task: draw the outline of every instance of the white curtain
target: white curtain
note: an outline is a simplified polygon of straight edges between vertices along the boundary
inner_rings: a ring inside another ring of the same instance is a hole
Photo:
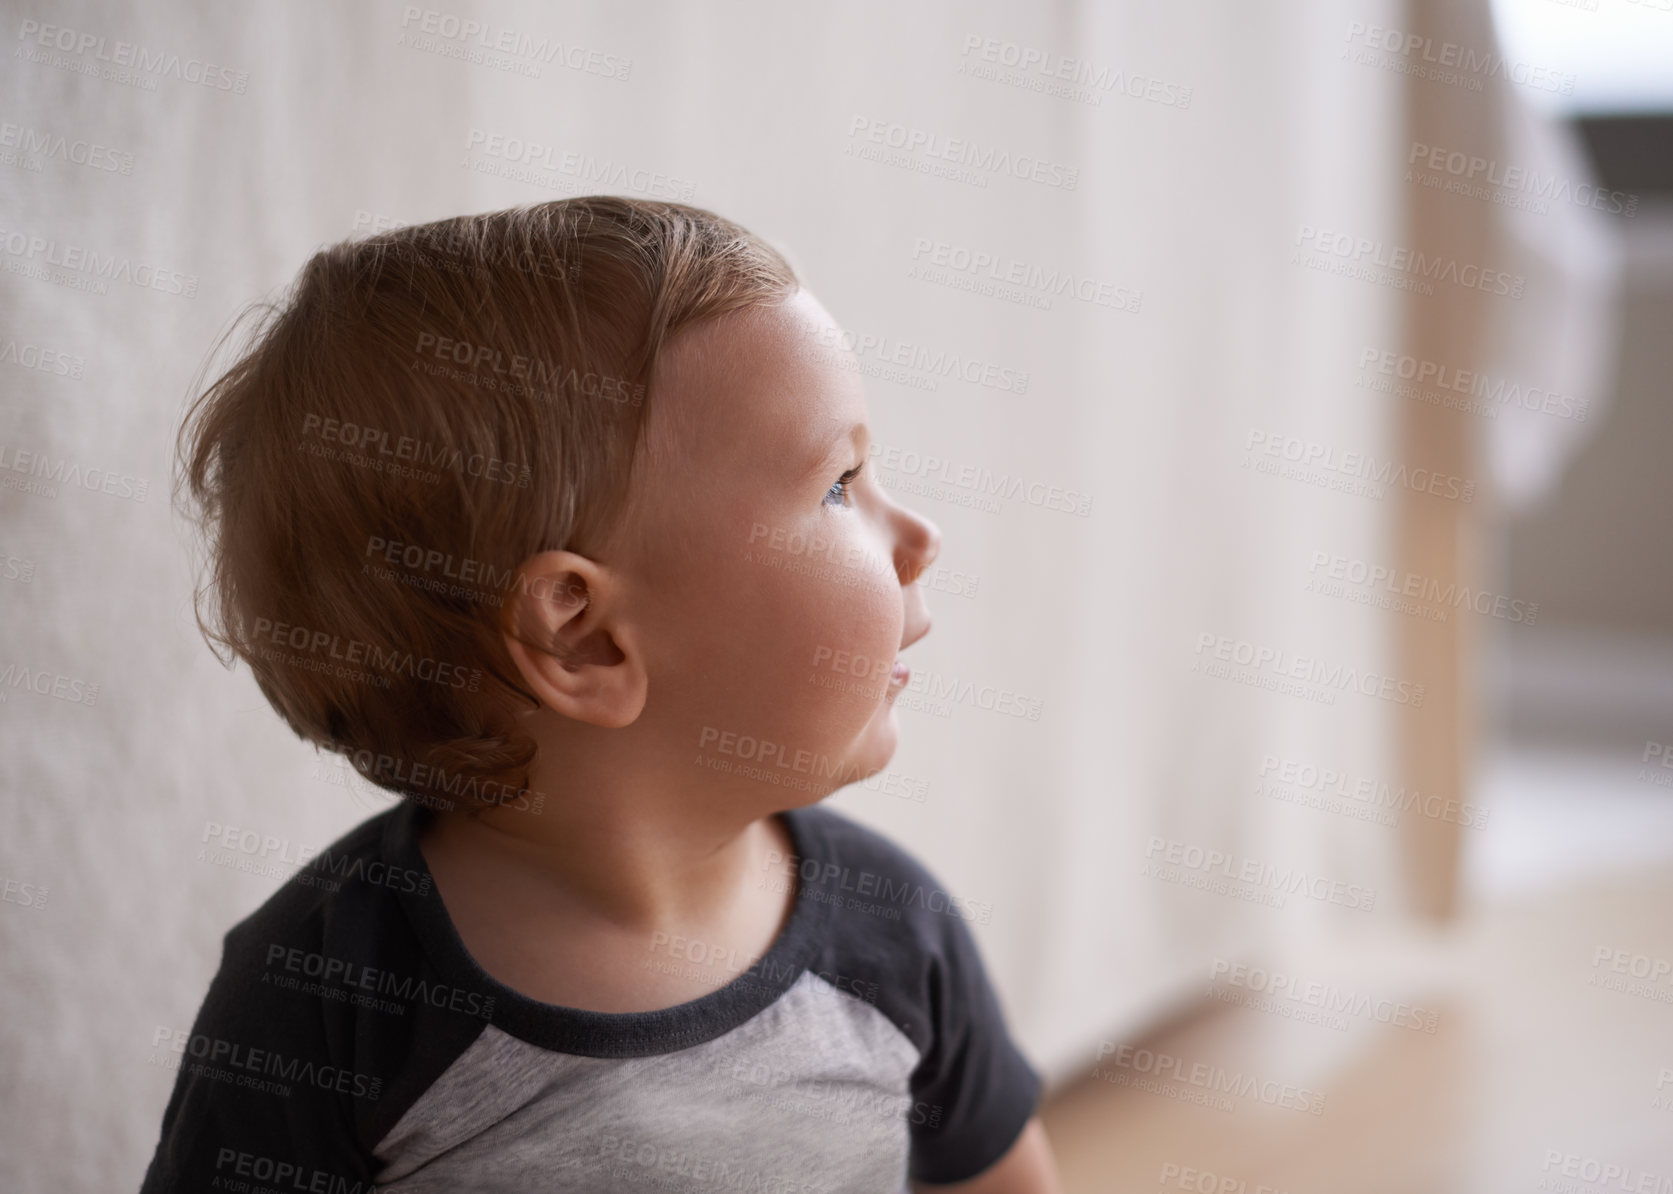
[[[185,537],[168,504],[173,433],[206,350],[240,307],[286,283],[313,248],[369,228],[600,190],[689,199],[778,242],[863,349],[876,440],[902,453],[889,479],[945,533],[934,632],[913,650],[927,708],[904,709],[895,775],[928,785],[921,801],[860,785],[832,803],[903,840],[959,893],[993,908],[976,930],[1020,1039],[1053,1078],[1164,1012],[1221,957],[1275,938],[1385,916],[1400,903],[1387,830],[1255,794],[1267,758],[1372,777],[1389,774],[1386,700],[1338,689],[1328,704],[1204,673],[1202,664],[1249,649],[1379,675],[1394,671],[1382,612],[1305,592],[1319,554],[1384,562],[1391,503],[1244,467],[1294,443],[1388,459],[1394,400],[1357,385],[1361,352],[1396,348],[1399,292],[1297,262],[1308,228],[1398,244],[1402,75],[1351,58],[1357,26],[1398,24],[1391,4],[1311,0],[1259,5],[1020,4],[340,5],[318,1],[258,7],[66,3],[10,11],[4,111],[45,150],[0,166],[5,262],[2,447],[117,475],[116,492],[59,483],[55,496],[0,488],[5,554],[32,566],[0,571],[5,665],[97,688],[96,700],[56,699],[35,680],[4,689],[0,877],[48,890],[45,904],[0,903],[1,1043],[12,1080],[0,1087],[0,1184],[17,1191],[136,1187],[173,1077],[150,1060],[154,1032],[189,1025],[229,926],[272,894],[280,880],[199,859],[204,838],[229,825],[296,847],[318,847],[384,805],[292,738],[243,672],[222,672],[193,626]],[[1375,890],[1375,913],[1291,895],[1282,909],[1216,896],[1143,872],[1171,851],[1209,851]],[[153,267],[162,290],[119,279],[98,294],[32,269],[69,248]],[[53,153],[56,136],[115,153],[116,170]],[[510,177],[510,141],[540,144],[532,182]],[[1000,688],[1040,711],[1036,720],[983,707]],[[960,478],[1022,479],[991,505]],[[119,41],[138,44],[159,69],[122,68]],[[488,32],[451,37],[456,18]]]

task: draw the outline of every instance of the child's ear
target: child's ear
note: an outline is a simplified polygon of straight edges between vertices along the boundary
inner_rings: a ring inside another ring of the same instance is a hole
[[[567,550],[534,554],[519,569],[501,616],[506,646],[524,681],[546,707],[573,720],[616,729],[634,722],[644,707],[648,684],[644,664],[620,620],[614,575],[597,562]]]

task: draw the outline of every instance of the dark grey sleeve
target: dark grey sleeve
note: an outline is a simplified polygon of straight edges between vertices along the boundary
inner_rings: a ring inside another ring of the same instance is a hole
[[[910,1039],[920,1058],[910,1077],[908,1122],[910,1136],[909,1177],[916,1181],[940,1184],[966,1180],[988,1169],[1010,1149],[1035,1111],[1041,1082],[1011,1036],[966,918],[989,913],[991,905],[953,895],[918,859],[877,832],[826,807],[796,811],[796,819],[816,856],[802,862],[799,877],[835,908],[826,965],[838,975],[854,975],[875,984],[875,1005]]]
[[[377,1098],[382,1092],[376,1078],[333,1063],[324,1019],[314,1000],[278,997],[229,934],[224,944],[221,964],[189,1032],[183,1037],[160,1030],[152,1046],[163,1063],[178,1066],[177,1078],[163,1117],[159,1139],[141,1187],[141,1194],[266,1187],[370,1194],[374,1161],[357,1143],[347,1100]]]
[[[939,914],[941,949],[930,960],[924,989],[931,1044],[912,1077],[913,1106],[909,1118],[912,1143],[909,1173],[914,1180],[935,1183],[961,1182],[982,1173],[1007,1153],[1036,1109],[1041,1081],[1010,1036],[972,935],[963,918]]]

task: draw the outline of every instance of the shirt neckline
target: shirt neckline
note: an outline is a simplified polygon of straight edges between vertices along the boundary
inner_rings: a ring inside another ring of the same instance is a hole
[[[490,976],[470,954],[449,915],[417,842],[433,812],[415,802],[403,801],[385,825],[381,851],[390,863],[409,868],[425,878],[414,890],[400,890],[396,894],[429,959],[449,984],[493,997],[493,1010],[488,1022],[513,1036],[549,1050],[591,1057],[637,1057],[673,1052],[718,1038],[765,1010],[786,992],[815,961],[830,914],[830,905],[797,879],[797,871],[810,860],[825,860],[828,844],[823,826],[802,807],[780,812],[795,851],[781,874],[797,885],[789,919],[757,963],[724,986],[688,1002],[646,1012],[610,1013],[546,1003],[521,993]]]

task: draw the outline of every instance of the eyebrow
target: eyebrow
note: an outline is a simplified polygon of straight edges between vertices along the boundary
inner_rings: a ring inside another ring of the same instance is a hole
[[[855,443],[864,438],[869,438],[864,424],[856,422],[843,431],[838,431],[827,443],[824,449],[803,474],[803,479],[809,478],[827,466],[839,445],[845,442]]]

